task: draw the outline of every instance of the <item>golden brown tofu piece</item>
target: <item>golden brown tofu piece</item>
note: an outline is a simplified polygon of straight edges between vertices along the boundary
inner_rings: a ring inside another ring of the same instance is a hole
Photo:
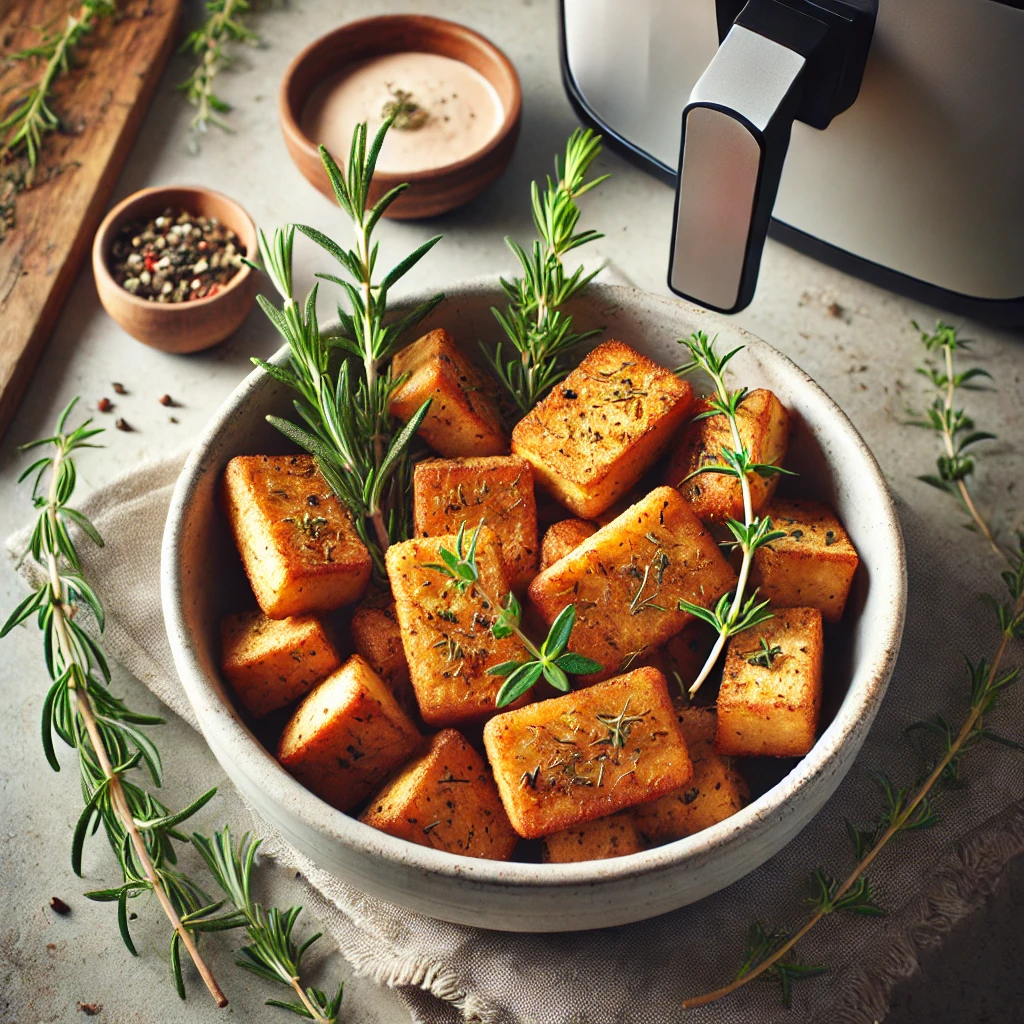
[[[386,683],[404,710],[411,713],[416,706],[394,601],[390,592],[375,592],[364,599],[353,612],[350,629],[355,650]]]
[[[563,863],[607,859],[623,856],[643,850],[644,844],[636,827],[631,809],[546,836],[542,841],[542,859],[548,863]]]
[[[774,529],[785,532],[786,536],[758,549],[754,555],[751,582],[760,588],[762,597],[770,599],[773,607],[814,607],[820,610],[825,621],[836,623],[842,616],[859,562],[858,556],[843,527],[829,506],[819,502],[775,499],[764,512],[772,518]]]
[[[549,625],[567,604],[574,603],[578,612],[568,649],[600,662],[605,673],[621,672],[642,660],[648,651],[664,643],[695,618],[677,607],[680,599],[709,608],[736,584],[736,577],[712,536],[675,489],[661,486],[541,574],[529,585],[529,599]]]
[[[689,422],[680,435],[664,477],[664,483],[678,488],[694,509],[700,519],[707,522],[723,522],[730,517],[743,522],[744,516],[741,485],[736,477],[706,471],[686,479],[702,467],[722,464],[721,449],[735,450],[736,446],[727,417],[720,414]],[[737,415],[740,437],[754,463],[781,465],[787,450],[789,434],[789,416],[785,408],[772,392],[763,389],[749,391],[740,404]],[[769,500],[778,482],[779,473],[765,477],[750,472],[749,479],[754,514],[759,514]],[[694,415],[707,411],[711,407],[705,398],[694,404]]]
[[[309,693],[283,731],[278,745],[278,761],[304,786],[339,810],[348,811],[362,803],[379,785],[388,773],[412,755],[421,739],[419,732],[381,679],[359,655],[354,655]]]
[[[414,528],[417,536],[424,537],[456,534],[464,523],[468,532],[482,522],[493,529],[501,542],[501,552],[512,588],[521,592],[537,572],[538,550],[537,508],[534,494],[532,469],[528,463],[515,456],[493,456],[445,460],[429,460],[416,464],[414,471]]]
[[[431,726],[442,727],[485,717],[496,712],[495,699],[504,679],[486,673],[489,668],[510,660],[525,660],[530,656],[516,635],[499,640],[494,638],[490,630],[494,610],[475,587],[461,594],[452,581],[426,565],[441,563],[439,548],[455,549],[455,536],[413,539],[390,546],[386,554],[386,565],[394,597],[411,679],[423,720]],[[503,601],[509,589],[499,539],[488,526],[481,529],[476,554],[482,590],[496,601]]]
[[[390,400],[390,414],[407,423],[428,398],[433,401],[417,433],[439,454],[448,457],[501,455],[509,453],[509,439],[501,418],[491,382],[457,346],[446,330],[435,329],[396,353],[390,367],[394,379],[408,373],[408,379],[397,387]]]
[[[223,478],[223,496],[232,531],[257,602],[268,617],[277,618],[331,610],[358,601],[366,588],[371,574],[371,556],[355,530],[347,511],[331,492],[310,455],[240,456],[229,461]]]
[[[408,764],[370,801],[360,820],[382,831],[408,841],[459,855],[497,860],[509,860],[518,839],[508,820],[489,769],[481,757],[455,729],[446,729],[430,737],[426,750]]]
[[[598,527],[595,523],[577,518],[571,518],[554,523],[545,532],[541,547],[540,570],[544,570],[575,549],[597,531]]]
[[[688,416],[692,401],[691,385],[619,341],[607,341],[596,348],[513,428],[512,450],[533,464],[536,480],[572,512],[581,518],[595,518],[626,493],[664,452],[675,431]]]
[[[690,779],[692,768],[663,674],[646,666],[584,690],[497,715],[484,727],[484,742],[503,803],[515,830],[524,838],[537,838],[578,826],[677,789]]]
[[[776,609],[773,618],[748,631],[736,635],[728,642],[722,682],[717,700],[717,724],[716,747],[719,753],[737,756],[801,756],[809,752],[815,741],[821,702],[823,645],[822,618],[820,610],[812,608]]]
[[[698,832],[734,814],[744,806],[749,796],[748,786],[730,760],[715,751],[716,715],[714,708],[691,707],[680,708],[677,713],[693,766],[693,774],[688,783],[679,789],[650,803],[643,804],[634,809],[636,828],[649,843],[658,844],[669,842]]]
[[[311,615],[296,616],[285,619],[270,619],[259,610],[227,615],[221,622],[221,664],[222,672],[245,707],[256,718],[281,708],[307,693],[314,683],[328,675],[342,663],[319,618]]]
[[[678,673],[680,684],[683,690],[687,690],[698,676],[713,648],[717,635],[713,627],[698,619],[693,619],[677,634],[667,642],[665,650],[674,672]]]

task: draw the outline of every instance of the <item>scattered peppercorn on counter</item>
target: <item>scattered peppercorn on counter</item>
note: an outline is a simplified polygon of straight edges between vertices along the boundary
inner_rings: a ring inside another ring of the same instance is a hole
[[[815,743],[823,689],[824,628],[841,619],[859,558],[832,509],[820,503],[774,494],[780,476],[750,474],[752,504],[783,536],[756,551],[750,579],[772,603],[773,617],[728,638],[717,695],[708,685],[695,705],[685,695],[712,648],[716,633],[685,607],[712,608],[737,585],[726,522],[744,515],[740,481],[720,472],[735,438],[690,385],[620,341],[604,342],[509,431],[486,377],[444,331],[432,331],[395,356],[392,372],[408,374],[394,393],[392,414],[404,421],[429,397],[434,401],[418,432],[436,454],[417,463],[412,477],[414,536],[386,551],[387,581],[374,579],[371,557],[310,457],[251,455],[231,459],[223,478],[223,504],[259,609],[240,609],[222,623],[222,671],[250,716],[290,714],[278,740],[278,759],[301,783],[333,806],[406,841],[466,856],[506,860],[517,854],[554,863],[617,857],[690,835],[735,814],[748,798],[743,757],[802,757]],[[576,612],[566,652],[590,660],[575,689],[560,696],[541,682],[505,708],[496,707],[503,667],[528,656],[529,640],[497,628],[501,602],[523,598],[523,628],[551,626],[570,604]],[[789,414],[773,393],[762,389],[746,392],[737,412],[738,432],[754,463],[783,466],[789,437]],[[464,585],[438,571],[462,530],[473,530],[477,581]]]

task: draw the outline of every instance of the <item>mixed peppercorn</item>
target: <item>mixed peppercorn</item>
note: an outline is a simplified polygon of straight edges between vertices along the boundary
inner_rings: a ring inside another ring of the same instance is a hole
[[[242,269],[245,247],[234,232],[215,219],[183,212],[176,214],[170,209],[149,222],[131,222],[122,227],[112,247],[112,273],[118,284],[134,295],[151,301],[176,303],[214,296]]]

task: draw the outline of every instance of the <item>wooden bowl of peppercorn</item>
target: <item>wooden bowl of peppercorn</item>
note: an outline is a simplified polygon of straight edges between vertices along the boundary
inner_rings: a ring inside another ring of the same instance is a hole
[[[241,259],[255,260],[258,250],[257,230],[247,213],[229,197],[202,187],[177,186],[142,189],[116,205],[106,216],[93,239],[92,262],[98,294],[105,311],[132,337],[159,350],[179,354],[201,351],[224,340],[240,327],[254,303],[259,278]]]

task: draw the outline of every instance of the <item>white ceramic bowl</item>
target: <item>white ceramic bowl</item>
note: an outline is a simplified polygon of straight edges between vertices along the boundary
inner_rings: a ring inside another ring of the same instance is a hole
[[[793,493],[832,501],[859,552],[861,564],[843,623],[828,633],[822,734],[811,752],[800,761],[761,765],[760,795],[733,817],[692,837],[618,859],[576,864],[505,863],[467,858],[411,844],[374,830],[323,802],[286,773],[243,721],[218,670],[218,620],[223,613],[243,606],[237,556],[216,503],[217,484],[225,464],[235,455],[289,450],[264,416],[291,413],[292,395],[260,370],[245,379],[209,424],[183,469],[172,499],[163,543],[162,600],[175,664],[210,747],[229,776],[264,818],[317,865],[357,888],[411,910],[451,921],[508,931],[563,931],[612,926],[647,918],[700,899],[728,885],[763,863],[793,838],[823,806],[848,771],[879,708],[897,653],[903,625],[906,586],[903,543],[892,500],[878,465],[847,417],[809,377],[775,349],[725,320],[688,304],[617,286],[592,286],[575,312],[580,326],[606,326],[606,337],[617,337],[669,367],[685,360],[676,340],[699,328],[716,335],[724,349],[745,346],[730,365],[737,383],[771,388],[794,414],[795,428],[787,465],[801,472]],[[497,335],[490,307],[504,302],[495,281],[457,286],[424,327],[444,326],[467,347]]]

